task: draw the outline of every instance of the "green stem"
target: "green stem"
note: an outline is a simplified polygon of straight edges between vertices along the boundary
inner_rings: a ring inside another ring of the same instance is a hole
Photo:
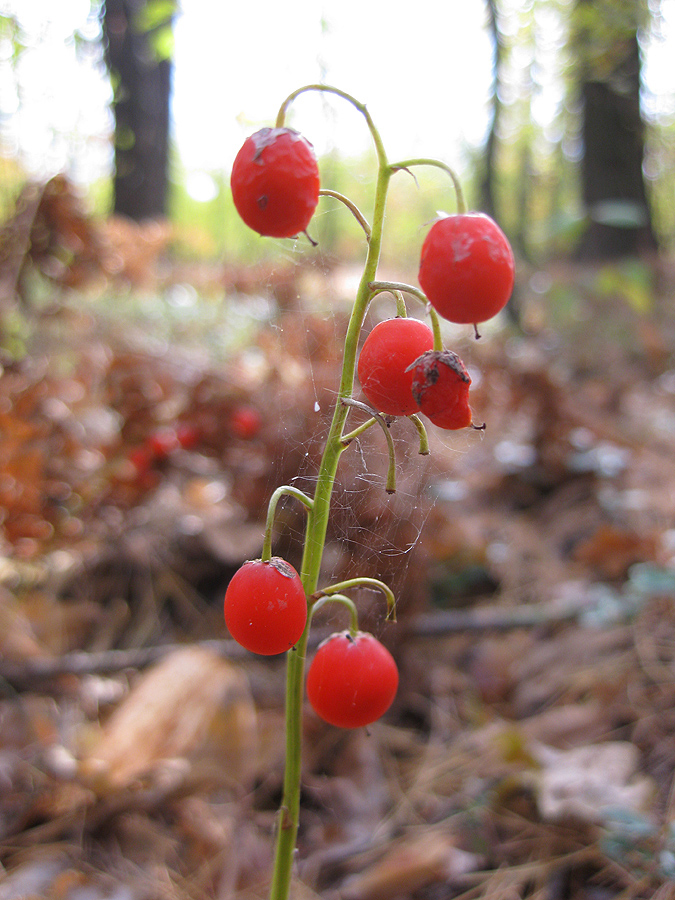
[[[346,448],[351,442],[378,422],[378,416],[374,415],[365,422],[353,430],[346,434],[343,433],[342,442]]]
[[[376,277],[380,256],[388,186],[392,174],[381,138],[365,106],[343,91],[324,85],[309,85],[297,90],[284,101],[278,115],[277,126],[282,128],[289,103],[303,92],[311,90],[331,92],[350,102],[365,118],[375,144],[378,166],[371,231],[364,268],[346,332],[342,372],[332,421],[318,472],[312,508],[308,513],[301,571],[301,577],[308,598],[316,592],[319,577],[328,523],[333,486],[340,457],[345,448],[342,437],[349,409],[342,401],[351,398],[354,382],[358,341],[371,294],[369,285]],[[270,900],[288,900],[299,820],[300,800],[302,725],[302,710],[304,694],[304,673],[309,623],[296,647],[287,654],[286,699],[286,757],[282,801],[279,819]]]
[[[372,418],[381,426],[387,442],[389,462],[385,489],[387,493],[392,494],[396,492],[396,468],[395,449],[392,437],[389,429],[390,423],[387,418],[381,413],[377,412],[363,402],[355,400],[351,398],[341,398],[341,403],[346,406],[351,406],[370,413]],[[346,439],[344,435],[341,440],[344,448]]]
[[[310,611],[310,617],[313,618],[314,613],[328,603],[333,602],[338,602],[346,607],[350,613],[350,624],[349,628],[350,634],[354,637],[357,633],[359,629],[358,620],[358,612],[355,603],[349,598],[343,594],[335,593],[337,594],[324,595],[317,600]]]
[[[364,576],[360,576],[345,581],[334,584],[322,589],[315,594],[319,597],[330,596],[336,593],[341,593],[346,590],[357,587],[368,587],[379,591],[384,595],[387,605],[387,618],[395,621],[396,601],[392,590],[386,583],[374,578]]]
[[[284,126],[286,113],[288,108],[295,99],[302,94],[308,92],[318,92],[331,93],[346,100],[364,115],[375,140],[376,145],[381,142],[379,135],[375,135],[376,130],[373,125],[372,121],[365,105],[360,102],[350,94],[334,86],[318,83],[313,83],[301,87],[292,92],[284,101],[279,110],[276,121],[276,127],[280,128]]]
[[[394,294],[397,310],[397,316],[404,318],[408,317],[407,316],[407,308],[405,303],[405,299],[402,292],[398,291],[395,291]]]
[[[367,220],[353,201],[349,198],[337,191],[328,189],[321,189],[318,196],[324,196],[339,200],[342,203],[350,210],[359,223],[369,241],[371,233],[371,228]]]
[[[371,283],[371,299],[380,293],[389,292],[393,293],[396,299],[398,310],[399,304],[399,297],[403,293],[408,293],[425,305],[430,318],[434,337],[434,345],[433,349],[439,351],[443,349],[443,341],[441,331],[440,319],[436,311],[430,304],[425,294],[418,288],[404,283],[392,282],[378,282]]]
[[[436,351],[443,351],[443,341],[441,329],[440,318],[433,307],[429,306],[429,314],[432,326],[433,338],[433,349]]]
[[[407,293],[419,300],[423,304],[428,305],[428,299],[422,290],[414,286],[399,282],[379,281],[374,281],[369,285],[371,292],[371,298],[374,298],[377,294],[385,292],[390,292],[395,295],[398,293]]]
[[[429,455],[430,451],[428,435],[424,424],[417,414],[413,414],[408,417],[415,426],[417,430],[419,438],[419,455]]]
[[[263,561],[269,561],[272,555],[272,537],[275,513],[279,500],[284,496],[291,496],[297,499],[305,506],[307,510],[311,510],[313,505],[313,500],[302,491],[292,486],[285,485],[277,488],[272,495],[268,504],[266,523],[261,557]]]
[[[413,167],[418,166],[429,166],[441,169],[449,175],[452,181],[456,197],[457,207],[457,211],[462,214],[466,213],[467,209],[466,203],[459,179],[453,169],[441,161],[433,158],[413,158],[394,163],[391,166],[392,171],[409,170]]]

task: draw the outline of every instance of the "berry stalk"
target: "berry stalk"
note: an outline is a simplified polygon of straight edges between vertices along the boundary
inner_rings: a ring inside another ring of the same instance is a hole
[[[378,168],[373,211],[365,263],[346,333],[341,377],[332,421],[319,468],[312,506],[308,513],[300,578],[310,602],[317,589],[326,537],[332,494],[339,460],[346,447],[342,437],[350,406],[341,401],[352,399],[359,337],[371,296],[370,283],[375,280],[380,258],[388,187],[393,170],[389,165],[381,137],[365,106],[343,91],[323,85],[309,85],[296,91],[282,104],[276,124],[282,128],[288,105],[301,93],[312,90],[334,93],[351,103],[364,115],[375,144]],[[278,826],[270,900],[288,900],[299,820],[301,771],[302,715],[306,653],[309,630],[308,624],[294,650],[288,654],[286,680],[286,754],[282,801]]]

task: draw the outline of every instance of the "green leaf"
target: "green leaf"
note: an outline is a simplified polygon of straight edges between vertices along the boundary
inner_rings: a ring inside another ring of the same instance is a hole
[[[174,53],[175,45],[173,30],[172,26],[168,24],[156,30],[149,37],[150,46],[156,59],[159,61],[171,59]]]
[[[163,27],[170,24],[172,19],[178,13],[178,4],[177,0],[149,0],[138,12],[134,20],[134,27],[139,32],[149,32]]]

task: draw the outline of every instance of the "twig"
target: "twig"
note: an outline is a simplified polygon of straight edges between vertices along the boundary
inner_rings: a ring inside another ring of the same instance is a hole
[[[5,225],[0,256],[5,257],[5,264],[0,280],[0,309],[6,309],[13,303],[17,293],[22,268],[31,246],[31,234],[44,189],[44,185],[29,183],[22,191],[16,201],[16,211],[14,217]]]
[[[579,605],[572,604],[563,608],[557,605],[540,607],[525,605],[507,609],[492,608],[488,607],[456,610],[442,610],[416,616],[412,626],[412,633],[418,637],[430,637],[465,631],[502,631],[525,627],[536,627],[542,625],[563,623],[575,619],[580,610]]]
[[[36,658],[17,662],[0,660],[0,692],[3,681],[11,691],[23,691],[40,686],[44,688],[44,683],[68,675],[79,677],[112,673],[128,669],[140,669],[151,665],[184,645],[180,644],[166,644],[125,650],[110,650],[98,652],[78,651],[51,658]],[[563,608],[557,605],[543,607],[521,606],[509,609],[486,607],[463,610],[443,610],[417,615],[408,626],[409,637],[427,638],[462,632],[502,631],[562,623],[574,620],[581,608],[577,603]],[[231,639],[211,639],[197,642],[199,646],[231,660],[250,659],[250,654]],[[317,646],[329,633],[316,628],[310,636],[310,647]]]

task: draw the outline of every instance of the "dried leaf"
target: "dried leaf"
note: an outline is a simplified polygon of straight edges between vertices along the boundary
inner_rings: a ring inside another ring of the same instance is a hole
[[[537,791],[537,802],[542,817],[549,822],[570,816],[591,822],[602,821],[606,812],[615,808],[621,808],[637,812],[646,812],[655,793],[655,787],[651,779],[638,774],[639,752],[636,746],[628,742],[608,742],[559,751],[545,745],[532,745],[531,752],[543,768],[533,776]]]
[[[446,883],[478,868],[481,864],[480,858],[457,847],[457,837],[446,832],[429,828],[401,839],[391,844],[384,856],[364,872],[349,878],[341,890],[341,896],[347,900],[389,900],[396,897],[405,897],[420,889],[439,882]]]
[[[28,619],[15,601],[11,593],[0,586],[0,655],[7,660],[21,660],[42,655],[42,649]]]
[[[140,778],[151,776],[167,761],[186,759],[193,765],[210,772],[220,770],[226,779],[233,782],[247,782],[256,758],[256,716],[247,681],[242,671],[204,648],[193,647],[175,651],[142,676],[124,702],[118,707],[104,727],[99,738],[81,761],[82,773],[102,792],[130,786]]]
[[[575,559],[593,568],[600,577],[615,579],[624,577],[633,564],[657,558],[658,542],[656,535],[640,533],[635,531],[610,525],[601,525],[588,539],[576,545],[574,555]]]

